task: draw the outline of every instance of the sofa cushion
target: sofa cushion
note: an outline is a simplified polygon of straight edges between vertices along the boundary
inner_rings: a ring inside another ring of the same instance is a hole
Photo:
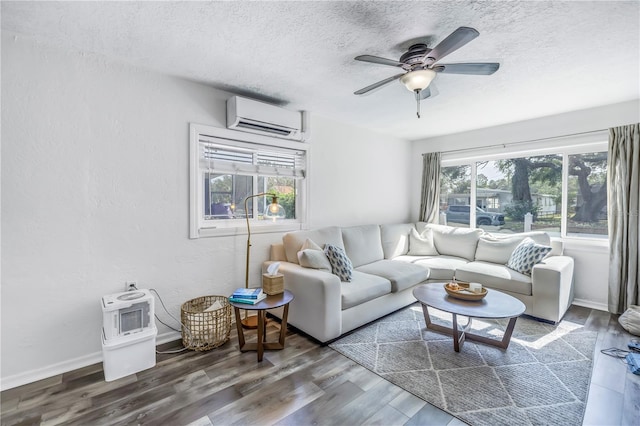
[[[531,232],[505,235],[503,234],[485,234],[480,236],[474,260],[490,262],[506,265],[511,255],[515,249],[527,236],[537,243],[548,246],[550,243],[550,237],[546,232],[536,231]]]
[[[407,253],[408,255],[417,256],[437,256],[439,254],[435,247],[433,237],[433,230],[429,228],[424,229],[420,235],[414,227],[409,236],[409,249]]]
[[[413,228],[415,229],[414,225],[410,223],[404,224],[380,225],[382,247],[385,260],[386,259],[392,259],[398,256],[406,254],[409,248],[409,234]]]
[[[532,295],[532,281],[530,276],[520,273],[509,268],[505,265],[479,261],[475,261],[459,267],[456,271],[456,279],[469,282],[477,282],[491,289],[503,290],[524,295]]]
[[[451,280],[455,275],[457,279],[456,269],[469,263],[466,259],[454,256],[440,255],[441,256],[427,257],[414,261],[415,264],[429,269],[429,279],[432,280]]]
[[[344,243],[344,247],[347,254],[355,267],[374,262],[383,259],[384,255],[382,247],[380,229],[379,225],[365,225],[361,226],[355,226],[342,228],[342,238]]]
[[[358,267],[357,271],[386,278],[391,282],[391,291],[396,292],[404,290],[422,282],[428,279],[428,271],[426,268],[410,263],[392,260],[382,260]]]
[[[326,270],[331,272],[332,266],[322,248],[310,239],[307,239],[298,253],[299,264],[304,267],[309,268]]]
[[[327,243],[325,246],[324,252],[328,259],[331,265],[331,272],[335,275],[339,277],[341,281],[351,282],[353,271],[353,266],[351,261],[342,248]]]
[[[307,239],[311,239],[317,244],[322,247],[326,244],[331,244],[339,247],[344,248],[341,231],[339,227],[333,226],[315,230],[305,231],[297,231],[288,233],[283,236],[283,242],[287,261],[293,263],[298,264],[297,252],[301,250],[302,246]]]
[[[518,272],[525,274],[530,275],[534,265],[538,263],[551,251],[551,247],[535,243],[531,238],[527,237],[518,245],[511,255],[507,264],[508,267]]]
[[[432,229],[435,247],[439,254],[465,258],[470,261],[474,260],[479,237],[485,232],[480,229],[460,228],[443,225],[429,224],[422,222],[416,223],[416,228],[420,234],[426,229]]]
[[[391,292],[391,283],[387,279],[377,276],[364,273],[357,271],[353,271],[352,282],[341,282],[341,296],[342,310],[348,309],[352,307],[377,298]]]

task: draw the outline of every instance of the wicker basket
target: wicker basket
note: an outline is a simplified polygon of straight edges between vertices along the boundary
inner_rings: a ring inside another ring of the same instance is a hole
[[[182,339],[184,347],[190,349],[197,351],[206,351],[222,345],[229,340],[231,328],[231,307],[226,296],[203,296],[185,302],[181,307]],[[221,308],[209,311],[205,310],[217,301],[221,304]]]

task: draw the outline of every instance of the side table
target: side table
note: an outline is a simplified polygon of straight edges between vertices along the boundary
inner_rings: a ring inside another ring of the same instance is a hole
[[[264,350],[280,350],[284,348],[286,330],[289,304],[294,298],[293,294],[286,289],[283,293],[275,295],[268,296],[263,300],[254,305],[230,302],[230,305],[234,307],[238,337],[240,351],[244,352],[253,350],[257,351],[257,358],[258,362],[262,362]],[[280,328],[279,339],[277,342],[265,342],[266,328],[266,310],[284,307]],[[257,311],[258,322],[256,343],[245,343],[244,331],[241,322],[240,309]]]

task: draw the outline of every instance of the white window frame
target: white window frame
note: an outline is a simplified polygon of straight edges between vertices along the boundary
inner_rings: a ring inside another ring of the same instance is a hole
[[[565,240],[573,240],[587,242],[596,245],[608,244],[608,239],[599,237],[567,235],[567,219],[568,208],[567,204],[568,188],[568,155],[608,151],[608,130],[590,133],[574,135],[529,142],[521,142],[488,147],[466,149],[442,153],[441,160],[441,167],[463,166],[467,165],[471,166],[471,206],[476,205],[477,197],[475,185],[476,163],[483,161],[492,161],[504,159],[524,157],[531,157],[550,154],[561,154],[563,162],[562,183],[561,191],[563,200],[560,239]],[[470,227],[475,228],[475,211],[471,208]]]
[[[190,123],[190,198],[189,202],[190,216],[190,227],[189,236],[193,239],[204,237],[231,236],[247,234],[246,218],[211,221],[204,220],[204,172],[200,165],[200,141],[204,139],[215,140],[222,145],[240,148],[273,150],[284,149],[303,151],[305,158],[303,168],[305,176],[299,178],[296,187],[296,219],[279,220],[275,222],[253,218],[249,218],[252,234],[278,232],[286,232],[303,229],[307,221],[307,208],[308,178],[306,174],[309,162],[310,145],[302,142],[292,141],[222,128],[193,123]],[[255,202],[259,197],[250,200]]]

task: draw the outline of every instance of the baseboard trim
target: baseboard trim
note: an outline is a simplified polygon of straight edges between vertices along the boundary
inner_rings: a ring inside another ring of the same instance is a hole
[[[103,357],[102,350],[80,357],[21,373],[0,379],[0,390],[6,390],[45,379],[94,364],[103,362]],[[162,344],[181,339],[181,332],[172,331],[156,336],[156,345]]]
[[[572,304],[597,310],[608,312],[608,306],[607,304],[599,303],[583,299],[574,299],[572,303]]]

